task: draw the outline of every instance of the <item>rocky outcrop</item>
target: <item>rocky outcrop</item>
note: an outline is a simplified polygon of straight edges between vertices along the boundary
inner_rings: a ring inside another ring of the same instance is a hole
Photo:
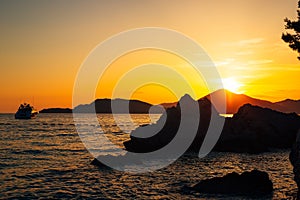
[[[178,130],[180,124],[181,116],[181,112],[180,105],[186,102],[195,103],[195,102],[190,96],[186,95],[182,97],[177,106],[167,109],[166,111],[158,121],[156,124],[152,124],[147,126],[140,127],[135,130],[131,133],[130,140],[123,143],[125,147],[128,151],[139,153],[151,152],[159,149],[168,144],[175,136]],[[198,131],[195,139],[188,150],[189,151],[199,151],[201,145],[204,137],[208,128],[211,116],[211,112],[213,108],[209,100],[207,99],[203,99],[198,102],[200,113],[200,119]],[[139,137],[145,135],[154,135],[146,138]],[[190,134],[187,126],[186,134]],[[151,134],[151,132],[155,133],[157,134]]]
[[[239,174],[234,172],[226,175],[222,177],[217,177],[200,181],[200,182],[193,187],[193,189],[202,193],[225,194],[251,195],[264,195],[272,193],[273,189],[273,184],[266,172],[255,170],[250,171],[252,172],[246,172]]]
[[[227,118],[225,125],[220,138],[214,150],[223,151],[257,153],[267,151],[273,148],[290,148],[295,140],[297,131],[300,127],[300,117],[294,113],[287,114],[278,112],[267,108],[263,108],[247,104],[242,106],[236,114],[231,118]]]
[[[238,152],[245,153],[258,153],[267,151],[273,148],[290,148],[295,140],[297,131],[300,127],[300,118],[297,114],[293,113],[288,114],[275,111],[267,108],[263,108],[246,104],[240,108],[233,118],[226,118],[225,124],[219,140],[214,149],[217,151]],[[133,152],[150,152],[159,149],[167,144],[173,139],[177,132],[179,127],[181,118],[180,107],[181,100],[177,106],[169,109],[165,112],[157,123],[148,126],[140,127],[133,131],[129,141],[124,142],[124,145],[127,150]],[[188,150],[196,153],[198,152],[205,137],[211,118],[211,114],[215,109],[207,98],[201,98],[198,102],[200,113],[200,120],[197,134]],[[144,138],[138,137],[156,131],[156,134],[152,134],[153,136]],[[192,101],[190,97],[186,96],[182,99],[189,99]],[[188,129],[185,134],[189,134]]]
[[[298,190],[297,199],[300,199],[300,190],[299,192],[300,184],[300,132],[299,130],[296,141],[293,146],[289,157],[290,160],[292,165],[293,165],[294,179],[297,184]]]

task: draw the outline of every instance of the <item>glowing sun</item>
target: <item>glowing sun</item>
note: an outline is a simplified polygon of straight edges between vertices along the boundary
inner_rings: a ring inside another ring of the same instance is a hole
[[[242,91],[240,89],[242,85],[243,87],[243,85],[235,80],[236,79],[230,78],[226,78],[222,79],[222,80],[224,88],[232,92],[237,93],[241,93]]]

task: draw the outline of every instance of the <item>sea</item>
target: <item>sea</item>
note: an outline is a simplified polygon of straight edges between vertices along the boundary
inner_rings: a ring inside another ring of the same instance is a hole
[[[98,167],[91,164],[94,157],[85,147],[78,134],[75,127],[72,114],[51,114],[41,113],[35,119],[25,120],[15,120],[13,114],[0,114],[0,199],[254,199],[294,199],[297,192],[297,187],[293,179],[292,167],[288,158],[290,150],[277,150],[256,155],[246,154],[213,152],[201,159],[194,156],[186,155],[164,168],[151,172],[137,174]],[[271,195],[260,197],[253,197],[204,194],[187,189],[202,180],[209,178],[221,176],[231,172],[241,173],[254,169],[262,170],[268,173],[273,183],[274,191]],[[119,115],[118,126],[111,114],[101,114],[97,115],[99,122],[99,129],[103,130],[100,134],[105,134],[112,142],[122,147],[123,141],[129,140],[129,133],[138,126],[153,123],[161,116],[159,115],[136,114],[131,116],[131,120],[125,116]],[[107,145],[105,153],[110,154],[109,144]]]

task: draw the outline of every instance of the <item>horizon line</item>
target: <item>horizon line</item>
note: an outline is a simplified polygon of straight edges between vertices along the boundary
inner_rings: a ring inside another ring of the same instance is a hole
[[[153,104],[143,100],[139,99],[128,99],[122,98],[116,97],[118,98],[112,98],[114,99],[108,98],[94,98],[96,99],[91,102],[86,104],[80,104],[74,107],[74,108],[66,107],[53,107],[43,108],[38,111],[40,111],[44,109],[54,109],[52,108],[61,109],[70,109],[72,110],[76,107],[80,105],[87,105],[91,104],[97,100],[106,100],[104,99],[111,100],[118,100],[116,99],[124,100],[139,101],[150,104],[150,105],[154,106],[171,103],[178,103],[179,100],[174,102],[162,102],[158,104]],[[237,95],[245,95],[245,96],[259,100],[267,101],[272,103],[276,103],[281,102],[287,100],[295,101],[299,101],[300,99],[296,99],[286,98],[279,101],[272,101],[264,99],[258,98],[253,97],[243,93],[236,93],[224,88],[222,89],[218,89],[199,98],[200,99],[195,99],[191,97],[193,100],[197,101],[213,93],[221,90],[225,90],[226,94],[228,92]],[[1,112],[0,110],[0,114],[12,114],[15,112]],[[182,97],[187,94],[187,93],[182,96]],[[190,96],[189,93],[188,95]]]

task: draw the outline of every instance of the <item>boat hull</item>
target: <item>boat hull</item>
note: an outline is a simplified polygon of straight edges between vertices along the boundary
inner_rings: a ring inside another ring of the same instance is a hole
[[[39,112],[35,110],[30,104],[24,103],[25,104],[21,104],[18,110],[15,114],[15,119],[31,119],[35,117],[38,113]]]
[[[17,112],[15,115],[15,119],[31,119],[36,117],[38,113],[39,112],[34,111],[36,112],[27,111],[29,112]]]

